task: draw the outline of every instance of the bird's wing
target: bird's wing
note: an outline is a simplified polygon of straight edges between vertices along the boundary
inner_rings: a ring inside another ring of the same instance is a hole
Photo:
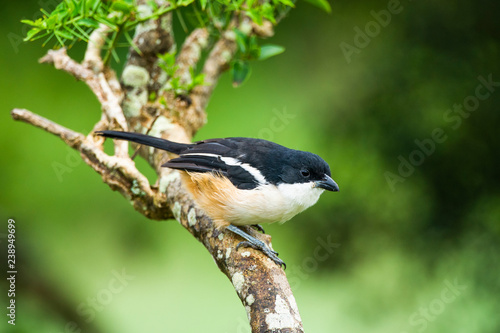
[[[225,163],[215,156],[206,155],[188,154],[184,154],[176,158],[170,160],[161,166],[176,169],[181,169],[186,171],[197,172],[217,172],[223,175],[227,175],[227,166]]]
[[[245,147],[248,147],[244,139],[236,138],[228,138],[224,139],[214,139],[197,142],[191,147],[182,152],[179,157],[168,161],[161,166],[193,172],[213,172],[227,177],[238,189],[252,189],[256,187],[260,184],[266,183],[265,179],[259,171],[244,161],[245,151]]]

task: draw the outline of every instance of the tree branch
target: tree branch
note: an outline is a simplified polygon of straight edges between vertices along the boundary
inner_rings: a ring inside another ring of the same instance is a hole
[[[133,38],[134,47],[130,47],[128,58],[125,69],[130,66],[136,66],[145,70],[148,74],[149,78],[145,83],[146,90],[150,92],[153,91],[157,92],[164,83],[166,76],[164,72],[158,65],[158,59],[157,55],[165,53],[175,48],[175,43],[172,26],[172,12],[167,12],[156,20],[149,20],[138,25]],[[139,11],[138,15],[143,16],[147,16],[151,15],[152,11],[146,0],[138,0],[138,7]],[[161,0],[154,0],[158,6],[164,5],[165,1]]]
[[[55,68],[65,71],[72,75],[76,78],[86,83],[94,93],[101,104],[103,110],[106,115],[111,128],[126,131],[128,128],[126,120],[120,105],[121,97],[116,95],[111,88],[103,71],[97,73],[78,63],[68,56],[65,47],[58,50],[49,50],[47,54],[39,60],[40,63],[44,63],[53,64]],[[115,152],[118,156],[123,157],[128,156],[128,144],[125,142],[117,142],[115,144]]]
[[[234,250],[240,240],[232,233],[218,230],[211,221],[196,205],[183,187],[177,172],[173,171],[168,180],[160,181],[160,186],[167,194],[150,187],[148,181],[136,168],[132,160],[105,154],[93,140],[91,136],[87,137],[24,109],[14,109],[11,113],[13,119],[22,121],[43,129],[59,137],[67,144],[80,152],[84,161],[100,174],[102,178],[113,190],[117,190],[131,202],[135,209],[150,219],[163,220],[173,217],[207,248],[220,269],[231,281],[249,316],[253,332],[303,332],[301,321],[295,300],[283,270],[259,251],[250,248]],[[262,235],[248,227],[247,233],[260,238],[271,246],[269,235]]]
[[[90,36],[88,45],[85,54],[84,58],[83,65],[91,70],[96,73],[102,72],[104,68],[104,64],[101,57],[101,51],[105,44],[107,35],[111,32],[111,28],[106,25],[101,23],[98,29],[94,30]]]
[[[176,76],[180,78],[181,83],[186,84],[190,83],[191,79],[190,72],[190,68],[195,68],[201,56],[202,50],[207,46],[209,34],[207,28],[198,28],[193,31],[186,39],[183,45],[182,49],[177,58],[176,65],[177,63],[178,68],[176,72]]]
[[[115,156],[109,156],[102,151],[102,146],[97,144],[91,136],[86,137],[82,134],[71,130],[36,114],[24,109],[13,109],[11,112],[13,119],[22,121],[40,128],[61,138],[66,144],[80,152],[83,160],[101,175],[104,182],[108,184],[113,190],[117,190],[132,203],[135,209],[150,219],[159,220],[164,220],[172,217],[171,210],[166,204],[166,196],[155,188],[151,188],[146,177],[137,170],[134,163],[129,157],[123,158]]]
[[[150,149],[141,149],[141,153],[156,170],[159,176],[156,185],[150,185],[146,177],[137,170],[133,161],[128,155],[128,145],[125,141],[115,142],[115,156],[110,156],[103,152],[103,137],[96,138],[92,133],[86,136],[50,121],[27,110],[15,109],[11,113],[13,118],[43,129],[59,137],[71,147],[79,151],[84,161],[101,175],[103,181],[126,198],[136,210],[150,219],[163,220],[173,217],[207,248],[220,269],[232,283],[247,312],[253,332],[304,332],[295,300],[283,270],[261,252],[251,248],[235,250],[240,238],[229,231],[217,229],[207,215],[201,211],[182,185],[178,172],[161,166],[169,157],[167,152]],[[103,115],[92,130],[113,129],[127,130],[129,126],[136,131],[179,142],[189,142],[192,136],[205,122],[205,108],[221,73],[227,69],[236,51],[235,35],[231,29],[226,30],[210,51],[203,68],[207,86],[197,86],[189,96],[190,102],[166,91],[167,106],[156,101],[149,101],[148,95],[156,90],[163,74],[158,72],[158,52],[170,49],[173,45],[170,13],[157,20],[149,20],[137,29],[134,40],[141,53],[131,47],[128,61],[122,76],[122,86],[118,82],[116,75],[110,68],[103,65],[99,55],[108,29],[102,26],[93,33],[83,63],[78,63],[69,57],[64,49],[49,52],[39,62],[52,64],[57,68],[65,71],[87,84],[101,103]],[[208,32],[204,29],[196,29],[186,40],[178,57],[179,73],[182,77],[199,62],[202,50],[207,44]],[[248,226],[246,232],[264,241],[271,247],[271,236],[260,234]],[[270,32],[262,28],[261,35]]]
[[[205,109],[208,103],[209,98],[213,91],[221,74],[229,68],[229,64],[237,50],[236,40],[236,36],[232,29],[224,32],[221,38],[216,43],[205,62],[203,69],[203,73],[205,74],[205,85],[195,87],[192,96],[196,103],[195,103],[198,108]]]
[[[35,114],[25,109],[12,109],[11,114],[14,120],[18,120],[33,125],[42,129],[61,138],[67,145],[75,149],[79,149],[80,145],[84,141],[84,137],[82,134],[75,132],[49,120],[45,118]]]

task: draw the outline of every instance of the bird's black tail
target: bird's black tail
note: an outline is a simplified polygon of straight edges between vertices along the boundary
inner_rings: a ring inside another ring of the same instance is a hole
[[[164,150],[175,154],[179,154],[192,146],[192,144],[188,144],[178,143],[163,139],[147,135],[137,133],[116,131],[97,131],[94,133],[108,138],[124,140],[130,141]]]

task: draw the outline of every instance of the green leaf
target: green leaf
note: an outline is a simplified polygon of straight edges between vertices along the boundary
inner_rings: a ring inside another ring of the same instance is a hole
[[[133,8],[134,7],[125,1],[114,1],[112,4],[111,9],[112,11],[116,11],[121,12],[127,15],[130,14],[130,13]]]
[[[175,73],[178,67],[178,66],[175,65],[176,57],[176,51],[172,51],[174,52],[169,52],[164,54],[160,54],[156,55],[160,58],[159,66],[164,69],[165,72],[170,76],[174,76]]]
[[[126,32],[125,30],[124,35],[128,43],[134,50],[136,52],[140,55],[142,56],[143,55],[142,52],[133,41],[132,37],[131,37],[127,31]]]
[[[205,81],[205,74],[203,73],[196,75],[195,78],[193,80],[193,87],[200,85],[204,85],[205,84],[204,79]]]
[[[34,41],[45,37],[51,33],[45,32],[42,33],[36,34],[30,39],[30,41]],[[41,30],[40,32],[42,32]]]
[[[260,46],[258,45],[257,38],[255,35],[252,35],[249,39],[248,44],[248,48],[246,56],[250,59],[258,59],[260,52]]]
[[[60,36],[56,33],[54,33],[54,35],[61,46],[64,46],[65,45],[64,42]]]
[[[36,21],[26,20],[21,20],[21,24],[22,23],[32,26],[36,27],[39,26],[40,26],[40,19]]]
[[[295,7],[295,4],[290,0],[280,0],[278,1],[285,5],[293,8]]]
[[[195,70],[193,67],[190,67],[189,69],[191,80],[191,82],[187,85],[186,90],[189,92],[195,87],[199,85],[203,85],[205,84],[204,80],[205,76],[203,73],[196,75]]]
[[[200,0],[200,5],[201,3],[202,10],[205,10],[206,9],[207,1],[208,0]]]
[[[57,16],[51,16],[46,18],[42,24],[44,25],[44,28],[49,29],[55,29],[58,24],[60,23],[57,18]]]
[[[165,98],[162,94],[159,99],[159,103],[166,107],[167,105],[167,103]]]
[[[152,0],[148,0],[150,1],[147,1],[147,4],[154,10],[158,10],[158,3],[157,5],[156,1]]]
[[[67,11],[72,12],[74,12],[75,11],[76,5],[74,1],[66,0],[67,1],[63,1],[66,3],[67,9],[66,14],[67,12]]]
[[[99,0],[87,0],[87,7],[91,9],[91,13],[94,13],[102,4],[103,3]]]
[[[88,33],[86,31],[76,24],[74,24],[75,29],[78,30],[79,33],[81,37],[80,38],[85,41],[88,42],[88,41],[90,37]]]
[[[85,35],[83,35],[77,31],[76,30],[72,30],[67,27],[65,27],[66,31],[67,32],[71,35],[73,35],[77,37],[82,40],[88,40],[88,36],[87,38]]]
[[[246,15],[252,19],[252,21],[258,24],[258,25],[262,25],[263,21],[263,16],[261,12],[261,11],[254,9],[250,10],[245,11]]]
[[[250,72],[250,66],[248,62],[246,61],[237,60],[232,63],[231,69],[233,86],[236,87],[240,86],[249,76]]]
[[[170,84],[172,88],[174,91],[179,89],[180,85],[180,78],[178,77],[174,77],[170,80]]]
[[[25,41],[30,41],[34,36],[38,34],[41,30],[37,28],[34,28],[28,31],[26,37],[22,40]]]
[[[58,30],[54,31],[56,35],[57,38],[58,36],[68,40],[73,40],[74,38],[74,34],[73,36],[70,32],[63,30]]]
[[[282,53],[285,51],[285,48],[281,46],[277,45],[268,44],[266,45],[262,45],[260,49],[260,53],[258,59],[259,60],[264,60]]]
[[[96,21],[92,19],[88,18],[82,18],[76,22],[77,24],[78,25],[90,28],[95,28],[96,30],[99,26],[99,23]]]
[[[119,30],[119,28],[115,23],[104,17],[102,17],[96,16],[95,19],[100,23],[104,24],[112,29],[112,30],[117,31]]]
[[[236,41],[238,48],[239,52],[240,52],[244,54],[247,52],[247,36],[240,30],[236,28],[235,27],[234,31],[236,35]]]
[[[276,21],[274,15],[274,7],[272,6],[268,3],[264,3],[262,6],[262,13],[263,17],[267,19],[273,23],[274,24],[276,24]]]
[[[178,0],[177,2],[177,6],[187,6],[191,4],[191,3],[195,1],[193,0]]]
[[[53,33],[51,34],[50,34],[48,38],[43,42],[42,46],[44,46],[53,38],[55,34]],[[49,33],[45,34],[48,35],[48,34]]]
[[[328,13],[332,12],[331,11],[331,7],[327,0],[304,0],[315,6],[323,10]]]

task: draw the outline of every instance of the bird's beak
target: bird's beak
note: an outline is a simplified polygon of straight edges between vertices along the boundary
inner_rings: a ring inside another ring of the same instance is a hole
[[[339,191],[339,187],[337,183],[329,176],[328,175],[324,175],[322,180],[318,181],[315,182],[314,185],[316,187],[324,189],[329,191],[333,191],[335,192]]]

